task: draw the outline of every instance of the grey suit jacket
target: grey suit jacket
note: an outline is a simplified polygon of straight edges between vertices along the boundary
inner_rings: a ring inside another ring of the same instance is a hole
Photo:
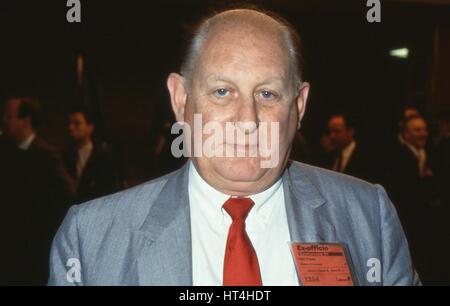
[[[188,182],[188,163],[178,171],[119,193],[97,199],[70,209],[54,240],[51,252],[49,285],[192,285],[192,262]],[[356,281],[360,285],[417,285],[420,281],[412,266],[407,243],[395,210],[382,187],[340,174],[293,161],[285,170],[282,177],[290,234],[293,242],[341,242],[347,246],[352,262],[352,266]],[[374,281],[370,261],[373,257],[381,262],[379,281]]]

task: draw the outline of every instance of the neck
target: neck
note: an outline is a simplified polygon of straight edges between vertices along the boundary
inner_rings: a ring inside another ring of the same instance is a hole
[[[19,145],[30,137],[34,134],[34,131],[32,130],[27,130],[23,132],[21,136],[16,139],[17,146],[18,145]]]
[[[85,139],[81,141],[76,142],[76,146],[79,150],[80,149],[91,144],[92,143],[91,139],[87,138],[89,139]]]

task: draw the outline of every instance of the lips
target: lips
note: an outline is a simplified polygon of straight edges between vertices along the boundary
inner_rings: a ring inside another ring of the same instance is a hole
[[[241,152],[245,155],[243,156],[256,156],[258,151],[258,147],[257,145],[241,144],[225,144],[225,145],[228,149],[226,150],[230,150],[233,152]],[[238,157],[240,156],[239,154]]]
[[[230,146],[240,150],[244,150],[257,149],[258,147],[257,145],[247,144],[229,144],[227,143],[224,145],[229,146]]]

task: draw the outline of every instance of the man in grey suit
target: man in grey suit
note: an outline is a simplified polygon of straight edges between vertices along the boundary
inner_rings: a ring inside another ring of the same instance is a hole
[[[408,245],[395,210],[381,187],[348,176],[288,160],[291,144],[305,111],[309,85],[301,79],[302,64],[297,34],[288,23],[279,17],[258,10],[238,9],[223,12],[206,19],[197,29],[179,74],[171,73],[167,83],[176,120],[186,126],[196,126],[201,115],[200,128],[214,122],[217,129],[231,126],[244,137],[215,138],[215,148],[207,154],[194,153],[186,165],[177,171],[139,186],[71,208],[54,240],[51,256],[49,285],[285,285],[330,284],[322,280],[333,276],[318,273],[306,268],[296,256],[295,247],[302,243],[320,250],[339,245],[345,257],[345,281],[360,285],[415,285],[420,283],[411,263]],[[186,140],[197,143],[199,135],[195,132],[184,135]],[[212,140],[202,133],[200,137],[200,146]],[[304,254],[304,260],[318,260],[308,256],[316,254],[312,251]],[[267,154],[260,151],[264,143],[270,143]],[[331,284],[339,284],[344,278],[337,278]],[[238,154],[223,156],[224,151]],[[305,278],[304,271],[313,274]]]

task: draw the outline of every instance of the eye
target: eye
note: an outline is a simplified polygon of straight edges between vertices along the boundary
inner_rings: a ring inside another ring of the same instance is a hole
[[[230,92],[230,91],[224,88],[221,88],[216,90],[215,89],[214,94],[215,96],[221,98],[229,96]]]
[[[274,93],[270,91],[267,90],[263,90],[259,92],[259,96],[261,97],[265,100],[273,100],[277,98],[278,96]]]

